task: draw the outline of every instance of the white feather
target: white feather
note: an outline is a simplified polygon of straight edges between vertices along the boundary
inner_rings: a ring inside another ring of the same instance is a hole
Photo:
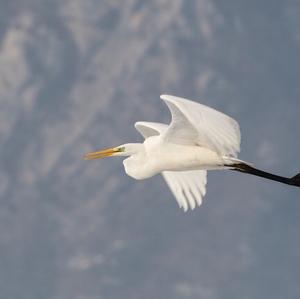
[[[140,121],[135,123],[135,127],[144,138],[146,139],[149,137],[159,135],[165,130],[167,129],[168,125],[162,123],[154,122],[150,122]]]
[[[168,186],[172,192],[179,206],[183,208],[186,212],[188,208],[195,209],[196,205],[200,206],[202,202],[202,198],[205,194],[205,190],[207,179],[207,172],[203,170],[196,170],[192,171],[182,171],[178,172],[168,171],[161,172]],[[135,122],[135,127],[141,134],[145,139],[154,136],[161,134],[169,127],[165,124],[153,122]]]
[[[162,174],[174,196],[179,206],[183,207],[184,211],[187,211],[189,206],[193,210],[196,206],[200,206],[202,203],[202,199],[205,193],[206,184],[207,180],[207,172],[204,170],[194,170],[190,171],[184,171],[180,172],[166,171],[162,172]]]
[[[172,119],[170,125],[154,122],[139,122],[135,123],[135,127],[145,139],[154,136],[161,135],[165,143],[171,143],[183,145],[191,145],[209,149],[221,156],[232,157],[237,157],[237,154],[240,150],[240,132],[238,123],[235,120],[224,114],[211,108],[189,100],[169,95],[161,95],[161,99],[166,103],[171,113]],[[207,173],[206,170],[191,170],[187,171],[163,171],[162,174],[180,207],[187,211],[189,207],[192,209],[202,204],[202,200],[206,192]]]
[[[237,153],[240,151],[240,131],[238,123],[233,119],[226,115],[209,107],[200,104],[186,99],[168,95],[161,95],[161,99],[165,102],[170,110],[172,116],[172,120],[170,125],[164,133],[164,138],[169,142],[184,144],[192,144],[208,148],[223,156],[237,157]]]
[[[227,115],[208,107],[186,99],[168,95],[162,95],[161,99],[166,103],[171,113],[172,119],[170,125],[154,122],[135,122],[135,127],[145,139],[144,143],[128,143],[112,148],[87,154],[86,159],[91,160],[109,156],[130,156],[123,161],[126,174],[136,179],[146,179],[156,174],[161,173],[179,205],[184,211],[200,206],[206,192],[207,170],[229,168],[236,163],[246,163],[237,159],[237,155],[240,150],[240,132],[238,123]]]

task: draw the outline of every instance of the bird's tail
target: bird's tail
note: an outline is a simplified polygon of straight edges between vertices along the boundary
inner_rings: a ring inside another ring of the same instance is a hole
[[[233,169],[237,166],[235,165],[242,165],[240,164],[244,165],[253,166],[253,164],[236,158],[225,156],[223,156],[224,164],[225,167],[229,169]]]

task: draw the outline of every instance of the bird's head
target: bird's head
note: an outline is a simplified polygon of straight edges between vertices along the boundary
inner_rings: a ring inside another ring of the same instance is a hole
[[[124,144],[119,146],[106,149],[94,152],[87,153],[84,157],[85,160],[93,160],[102,158],[106,157],[123,156],[130,156],[123,161],[125,172],[130,176],[136,179],[143,179],[154,174],[145,172],[145,168],[147,160],[145,152],[144,145],[139,143],[130,143],[128,144]]]
[[[123,156],[131,156],[140,153],[142,150],[143,145],[138,143],[127,143],[129,144],[124,144],[119,146],[105,149],[85,154],[84,159],[87,160],[93,160],[102,158],[106,157]]]

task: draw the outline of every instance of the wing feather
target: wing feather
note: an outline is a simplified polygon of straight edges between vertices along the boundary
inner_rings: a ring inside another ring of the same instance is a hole
[[[168,125],[162,123],[154,122],[150,122],[140,121],[135,123],[135,127],[139,132],[145,139],[152,136],[159,135],[164,131],[167,129]]]
[[[206,106],[186,99],[168,95],[162,95],[161,98],[167,104],[172,116],[172,120],[170,125],[167,130],[164,131],[164,137],[170,142],[188,144],[192,144],[206,147],[211,149],[222,155],[237,157],[237,155],[240,150],[240,131],[238,123],[230,117],[218,111]]]
[[[182,207],[186,212],[190,208],[193,210],[196,206],[200,206],[202,203],[202,199],[205,194],[207,178],[207,172],[204,170],[195,170],[191,171],[185,171],[179,172],[167,171],[161,172],[166,182],[174,196],[180,208]]]
[[[145,139],[152,136],[161,135],[165,141],[182,144],[194,145],[206,147],[216,152],[221,155],[236,157],[240,149],[240,132],[238,123],[235,120],[224,114],[211,108],[189,100],[168,95],[162,95],[161,98],[166,104],[171,112],[172,120],[169,126],[163,123],[149,122],[139,122],[135,123],[135,127]],[[192,209],[202,204],[202,200],[206,192],[207,173],[204,169],[178,172],[170,171],[163,171],[162,174],[167,184],[174,196],[179,206],[185,211]]]

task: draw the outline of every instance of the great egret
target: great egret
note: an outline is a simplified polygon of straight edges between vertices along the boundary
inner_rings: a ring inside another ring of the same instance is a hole
[[[171,113],[172,119],[169,125],[153,122],[136,122],[135,127],[145,139],[144,143],[130,143],[107,149],[86,154],[84,159],[89,160],[112,156],[130,156],[123,161],[126,174],[136,179],[145,179],[160,173],[162,174],[179,205],[185,211],[201,205],[202,199],[206,192],[207,170],[228,169],[247,173],[294,186],[300,186],[300,174],[290,178],[282,177],[256,169],[247,162],[237,159],[237,155],[240,150],[240,132],[238,123],[228,116],[207,106],[186,99],[168,95],[161,95],[161,99],[165,102]]]

